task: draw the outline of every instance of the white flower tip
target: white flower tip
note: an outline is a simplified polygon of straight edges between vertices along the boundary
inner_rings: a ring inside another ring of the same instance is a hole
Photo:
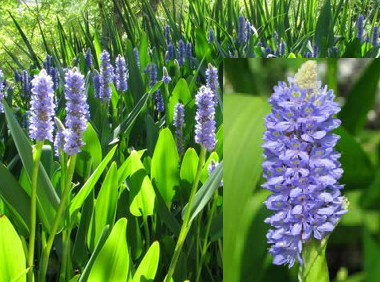
[[[318,88],[317,81],[317,65],[316,61],[310,60],[304,63],[298,71],[296,75],[295,76],[295,84],[297,84],[300,88],[305,89],[311,90],[315,93]]]

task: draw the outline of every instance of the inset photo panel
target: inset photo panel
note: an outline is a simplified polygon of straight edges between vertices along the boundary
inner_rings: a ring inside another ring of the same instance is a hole
[[[380,92],[379,88],[380,70],[380,60],[372,59],[223,59],[224,118],[224,212],[223,216],[224,242],[224,282],[249,281],[267,282],[272,281],[380,281],[380,231],[379,227],[380,175]]]

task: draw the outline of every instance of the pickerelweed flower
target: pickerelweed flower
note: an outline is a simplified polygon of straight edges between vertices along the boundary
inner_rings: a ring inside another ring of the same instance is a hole
[[[216,141],[215,132],[216,123],[215,120],[215,102],[214,93],[209,87],[205,86],[201,86],[197,93],[195,98],[197,107],[196,114],[195,138],[195,142],[206,148],[208,151],[212,151],[214,149]]]
[[[88,48],[85,54],[85,61],[88,68],[91,69],[93,64],[93,59],[90,48]]]
[[[184,66],[185,62],[186,49],[185,44],[183,40],[179,40],[178,45],[178,61],[180,66]]]
[[[212,173],[216,168],[219,164],[220,163],[214,160],[212,158],[208,166],[208,175],[211,175]],[[219,187],[222,187],[223,185],[223,181],[222,179],[219,185]]]
[[[304,58],[312,58],[312,53],[309,51],[307,51],[304,56]]]
[[[360,40],[361,43],[363,43],[364,37],[363,39],[364,31],[364,17],[363,15],[359,15],[358,17],[357,24],[357,33],[356,37]]]
[[[16,83],[20,82],[21,80],[21,75],[19,71],[18,70],[14,70],[14,79]]]
[[[208,33],[208,43],[210,44],[214,42],[215,38],[215,33],[213,28],[211,26]]]
[[[171,42],[170,35],[170,27],[169,25],[165,25],[164,29],[165,41],[167,45]]]
[[[171,61],[169,60],[174,59],[176,58],[174,45],[170,42],[168,45],[168,60]]]
[[[219,87],[218,74],[218,70],[214,66],[209,63],[206,72],[206,86],[210,88],[213,91],[214,95],[214,101],[216,105],[218,102],[217,88]]]
[[[51,76],[48,75],[45,69],[42,69],[39,74],[35,76],[31,82],[32,84],[32,88],[31,90],[32,94],[31,107],[29,119],[29,136],[33,139],[41,141],[46,140],[53,141],[53,124],[54,110],[55,106],[53,101],[54,97],[53,82]]]
[[[111,89],[110,84],[113,80],[113,68],[110,62],[110,57],[109,53],[105,50],[101,53],[100,58],[101,62],[100,69],[100,83],[99,98],[105,102],[109,102],[111,97],[112,90]]]
[[[286,52],[286,44],[282,38],[281,39],[279,46],[279,56],[284,56]]]
[[[242,44],[246,43],[247,37],[246,31],[245,28],[246,28],[245,23],[245,19],[243,15],[240,15],[238,19],[238,44]]]
[[[252,34],[252,28],[251,24],[247,19],[246,24],[246,36],[247,40],[249,40]]]
[[[27,70],[23,70],[21,76],[22,92],[22,96],[24,99],[28,99],[30,96],[31,87],[30,83],[30,79],[29,74]]]
[[[155,63],[151,63],[149,66],[149,84],[151,88],[157,83],[157,66]],[[156,101],[156,110],[159,112],[164,112],[164,101],[159,89],[155,93],[153,93],[153,97]]]
[[[53,84],[53,88],[54,90],[58,89],[59,85],[59,77],[58,70],[56,68],[52,67],[50,69],[50,75],[52,78]]]
[[[84,145],[83,138],[83,133],[87,128],[87,123],[88,111],[89,107],[86,101],[84,77],[78,70],[77,68],[73,68],[72,70],[68,70],[65,75],[65,87],[66,109],[66,119],[65,123],[66,129],[64,134],[65,136],[64,152],[71,156],[80,152],[80,147]]]
[[[376,47],[380,44],[378,44],[379,34],[379,29],[377,25],[375,27],[374,25],[372,36],[372,45]]]
[[[186,45],[186,51],[190,69],[192,68],[193,64],[193,50],[191,42],[188,42]]]
[[[180,156],[181,155],[183,154],[183,132],[182,132],[184,125],[184,105],[181,103],[176,103],[174,107],[174,113],[173,124],[175,128],[175,138],[177,146],[177,150]]]
[[[163,74],[162,79],[163,83],[167,83],[166,84],[171,82],[171,77],[170,77],[166,68],[167,67],[163,67]]]
[[[0,113],[3,113],[4,111],[2,102],[4,98],[4,90],[3,77],[3,73],[1,69],[0,71]]]
[[[115,61],[116,68],[115,73],[115,77],[116,89],[119,91],[127,91],[128,89],[127,81],[128,79],[128,71],[127,64],[124,58],[120,55],[118,55]]]
[[[50,75],[51,75],[52,59],[52,58],[48,53],[45,58],[45,61],[43,63],[44,68],[49,76]]]
[[[137,48],[135,47],[133,50],[134,55],[137,67],[140,69],[140,63],[139,52]]]
[[[341,124],[339,119],[332,117],[340,111],[340,106],[333,101],[334,97],[333,91],[321,86],[321,82],[317,82],[316,61],[307,61],[301,68],[294,78],[288,78],[289,83],[281,82],[274,88],[274,92],[268,100],[272,107],[272,113],[266,116],[265,121],[266,130],[263,137],[264,141],[263,145],[264,149],[263,175],[267,182],[261,186],[273,192],[267,199],[265,203],[266,207],[275,212],[264,221],[272,226],[267,235],[268,243],[272,244],[269,251],[273,258],[273,263],[277,265],[286,264],[292,267],[296,259],[303,264],[301,253],[305,243],[312,239],[321,240],[331,233],[343,214],[347,212],[346,202],[340,191],[344,186],[337,183],[343,172],[338,161],[340,155],[334,148],[340,136],[330,132]]]
[[[313,55],[312,53],[313,58],[318,58],[319,56],[319,47],[315,44],[314,43],[313,50]]]
[[[94,70],[93,75],[93,80],[94,92],[94,96],[97,98],[99,98],[100,86],[100,76],[97,70]]]

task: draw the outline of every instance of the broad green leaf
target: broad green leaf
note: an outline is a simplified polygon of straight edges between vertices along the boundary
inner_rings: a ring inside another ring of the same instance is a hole
[[[23,234],[26,238],[29,232],[30,222],[30,197],[20,185],[14,177],[0,161],[0,197],[5,203],[8,209],[12,212],[13,220],[16,220],[22,227]]]
[[[116,164],[117,163],[113,162],[103,182],[98,195],[93,212],[88,234],[88,245],[90,250],[93,251],[96,243],[98,240],[105,226],[108,225],[112,227],[115,220],[118,196],[118,192],[117,171]]]
[[[265,100],[261,98],[237,94],[229,94],[224,96],[224,113],[225,117],[224,136],[224,160],[225,166],[223,178],[224,178],[224,198],[229,200],[223,203],[224,220],[223,225],[224,249],[224,278],[226,282],[239,281],[240,279],[237,269],[245,266],[240,259],[241,254],[238,252],[236,230],[243,233],[247,232],[249,226],[243,222],[243,216],[245,211],[248,207],[250,197],[255,190],[262,173],[261,165],[263,160],[262,154],[263,150],[261,146],[264,129],[264,116],[270,112],[269,104]],[[249,260],[249,269],[255,273],[262,267],[262,257],[255,265]]]
[[[46,229],[50,230],[52,224],[59,204],[59,199],[43,166],[40,164],[38,177],[37,202],[37,206],[39,217]],[[24,132],[13,116],[12,112],[7,103],[3,101],[4,110],[8,124],[10,130],[17,149],[24,167],[30,181],[33,168],[33,161],[31,144]]]
[[[101,235],[93,252],[92,253],[91,257],[83,271],[78,282],[86,282],[88,281],[88,277],[96,259],[98,255],[102,249],[108,237],[110,231],[110,227],[108,226],[106,226],[103,230],[103,231]]]
[[[179,183],[179,156],[176,148],[176,144],[171,132],[168,128],[164,128],[160,133],[153,156],[151,164],[151,177],[154,181],[164,200],[167,206],[170,207],[172,201],[175,194],[175,187],[178,187]]]
[[[131,159],[131,165],[130,188],[130,212],[135,216],[145,216],[152,215],[155,210],[155,200],[156,196],[150,179],[146,172],[138,154],[137,151],[133,150],[130,157]]]
[[[368,111],[373,108],[378,87],[380,76],[380,61],[376,60],[373,60],[362,74],[362,75],[356,82],[351,91],[347,94],[346,101],[339,116],[342,121],[343,127],[350,133],[354,135],[361,131],[366,123],[368,118],[367,117]]]
[[[337,144],[336,148],[341,154],[340,162],[342,163],[342,167],[344,171],[343,175],[340,181],[341,183],[345,183],[348,188],[363,187],[369,184],[373,181],[374,171],[372,164],[367,154],[363,150],[360,144],[341,126],[341,127],[333,131],[341,137]]]
[[[160,247],[158,242],[156,240],[150,247],[140,264],[133,277],[133,281],[131,282],[153,281],[155,277],[159,261],[160,253]]]
[[[188,85],[185,79],[181,78],[177,83],[171,95],[169,100],[168,107],[169,108],[167,113],[169,116],[169,123],[171,124],[173,120],[174,114],[174,108],[175,104],[181,101],[183,105],[187,105],[192,99]]]
[[[118,169],[117,174],[118,183],[120,186],[122,182],[130,176],[131,172],[131,157],[130,155]],[[140,160],[145,151],[147,150],[143,149],[145,150],[140,150],[136,152],[138,153]]]
[[[0,241],[0,282],[8,282],[13,280],[25,271],[26,265],[26,260],[24,251],[21,240],[19,236],[9,220],[5,215],[0,215],[0,228],[1,232]],[[26,281],[26,273],[16,281]]]
[[[219,162],[219,157],[217,153],[216,152],[212,152],[206,161],[202,170],[201,175],[200,181],[203,183],[209,178],[209,173],[208,168],[211,162],[211,160],[213,160],[217,162]]]
[[[214,171],[205,182],[203,186],[198,190],[194,198],[194,200],[190,218],[190,222],[199,214],[212,197],[214,194],[215,190],[219,187],[223,177],[223,161],[221,161]],[[182,212],[182,216],[184,219],[188,205],[186,205]]]
[[[116,150],[117,146],[118,145],[114,146],[95,170],[93,173],[82,187],[78,193],[72,200],[70,204],[70,208],[69,209],[71,218],[80,208],[81,208],[85,200],[94,187],[103,172],[107,165],[111,160]]]
[[[325,254],[328,238],[325,238],[321,241],[313,239],[303,245],[302,254],[303,264],[301,268],[300,266],[300,271],[299,276],[302,282],[329,282],[329,276],[327,264]]]
[[[93,127],[89,122],[87,125],[88,126],[87,130],[83,133],[83,140],[85,145],[81,147],[81,152],[78,154],[76,166],[76,170],[82,177],[86,177],[86,172],[90,171],[91,168],[95,168],[101,163],[102,159],[102,148],[96,132]]]
[[[122,218],[117,221],[104,245],[95,259],[88,278],[88,282],[110,281],[117,282],[124,282],[128,280],[130,274],[129,271],[129,260],[130,262],[128,247],[126,239],[126,234],[127,218]]]
[[[380,249],[378,244],[371,238],[371,234],[369,232],[365,227],[363,230],[363,235],[364,257],[363,262],[365,274],[365,281],[378,281],[380,277]]]
[[[188,148],[183,158],[180,171],[180,177],[181,179],[186,181],[191,184],[194,182],[196,175],[199,158],[194,148]]]

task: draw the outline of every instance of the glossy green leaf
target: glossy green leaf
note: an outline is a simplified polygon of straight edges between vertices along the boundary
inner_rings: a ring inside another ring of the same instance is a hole
[[[373,179],[374,173],[374,169],[372,164],[368,156],[364,151],[361,146],[343,127],[339,127],[339,128],[333,131],[341,137],[337,144],[336,148],[341,154],[340,162],[342,163],[342,167],[344,171],[343,175],[340,182],[346,184],[347,188],[359,187],[363,187],[371,183]]]
[[[145,216],[152,215],[155,210],[155,200],[156,196],[150,179],[146,172],[144,167],[136,150],[131,152],[131,165],[130,188],[130,211],[132,215],[139,216]]]
[[[190,218],[190,222],[199,214],[213,196],[216,189],[219,187],[223,177],[223,161],[221,161],[214,171],[205,182],[203,186],[198,190],[194,198],[194,200]],[[182,219],[185,216],[188,205],[186,205],[183,210],[182,215]]]
[[[22,227],[23,235],[26,236],[28,235],[30,224],[30,197],[20,185],[14,177],[0,161],[0,197],[5,203],[8,209],[10,209],[14,218]]]
[[[365,281],[376,281],[380,279],[380,249],[378,244],[374,241],[369,232],[365,227],[363,230],[363,239],[364,259],[363,261],[364,265],[365,277]]]
[[[26,264],[26,259],[21,240],[19,236],[9,220],[5,215],[0,215],[0,228],[1,232],[0,241],[0,282],[6,282],[13,281],[16,277],[20,278],[16,281],[26,281],[26,276],[25,272]],[[22,273],[25,273],[20,277],[18,276]]]
[[[108,237],[110,231],[110,227],[108,226],[106,226],[103,230],[101,235],[93,252],[90,259],[86,265],[82,273],[78,282],[86,282],[88,281],[88,277],[96,259],[98,255],[102,249]]]
[[[111,160],[116,150],[117,146],[114,146],[95,170],[93,173],[82,187],[78,193],[72,200],[70,204],[70,208],[69,209],[71,218],[80,208],[81,208],[85,200],[94,187],[103,172],[107,165]]]
[[[117,173],[117,177],[119,185],[121,185],[121,183],[131,175],[131,157],[130,155],[118,169]],[[145,150],[140,150],[136,152],[138,153],[140,160],[145,151],[147,150],[143,149]]]
[[[116,212],[118,196],[118,192],[117,171],[116,164],[117,163],[113,162],[103,182],[98,194],[92,216],[87,239],[89,248],[92,252],[105,226],[108,225],[112,228],[116,216]]]
[[[40,163],[38,178],[37,201],[37,206],[39,217],[47,230],[50,230],[52,224],[59,204],[59,199],[43,166]],[[27,173],[29,179],[31,179],[33,164],[32,150],[30,142],[22,129],[15,119],[7,103],[4,101],[3,105],[9,128],[23,164]]]
[[[366,123],[368,119],[367,115],[368,111],[372,109],[375,102],[376,92],[377,94],[380,75],[380,61],[374,59],[368,66],[361,76],[356,82],[349,93],[347,94],[346,101],[339,115],[342,122],[343,127],[350,133],[354,135],[361,131]]]
[[[140,264],[133,277],[133,281],[131,282],[140,282],[144,281],[149,282],[149,281],[153,282],[156,275],[160,254],[160,247],[158,242],[156,241],[151,245]]]
[[[236,234],[236,230],[242,233],[246,233],[249,227],[248,221],[243,221],[245,211],[248,207],[250,197],[255,190],[262,173],[261,165],[263,160],[262,154],[263,150],[261,146],[264,129],[264,116],[270,112],[269,104],[265,100],[261,98],[236,94],[224,95],[224,162],[225,167],[223,176],[224,180],[224,198],[229,200],[223,203],[223,217],[224,263],[224,280],[228,282],[240,281],[240,272],[236,269],[248,267],[254,273],[258,272],[262,267],[263,261],[261,257],[255,264],[252,264],[253,259],[247,260],[247,264],[241,263],[242,250],[237,248],[238,238]],[[264,198],[260,198],[261,203]]]
[[[124,282],[128,280],[130,274],[129,263],[130,261],[128,247],[126,239],[126,234],[127,218],[121,218],[115,224],[107,240],[97,256],[92,267],[87,281],[90,282],[109,281],[118,282]]]
[[[175,194],[175,187],[178,187],[179,183],[179,156],[176,148],[176,144],[171,132],[168,128],[164,128],[160,133],[153,156],[151,164],[151,178],[155,183],[162,196],[165,201],[166,205],[169,207]]]
[[[322,9],[317,22],[315,34],[315,41],[320,50],[320,55],[318,56],[323,57],[327,56],[328,47],[331,47],[334,43],[334,34],[332,18],[332,13],[330,0],[326,0],[326,1]]]
[[[181,180],[184,180],[191,184],[194,182],[196,175],[199,158],[194,148],[188,148],[183,158],[182,165],[181,163],[180,176]]]
[[[301,277],[301,281],[306,282],[329,282],[329,276],[327,264],[325,254],[328,238],[326,238],[321,241],[313,239],[304,245],[302,251],[303,266],[300,269],[299,277]]]

